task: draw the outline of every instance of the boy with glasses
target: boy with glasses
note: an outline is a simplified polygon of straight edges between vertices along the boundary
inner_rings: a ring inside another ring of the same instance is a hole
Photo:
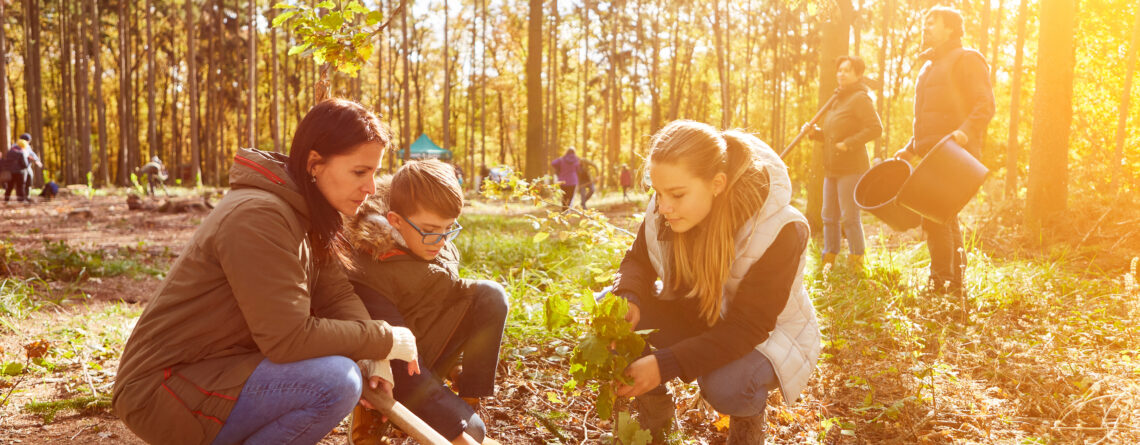
[[[403,361],[393,360],[394,397],[454,444],[483,444],[486,427],[474,410],[479,398],[493,395],[499,349],[508,309],[506,291],[495,281],[462,279],[458,275],[458,251],[452,241],[463,229],[457,220],[463,208],[463,193],[452,167],[438,160],[408,162],[390,178],[380,178],[376,193],[367,199],[345,228],[353,250],[355,270],[349,271],[349,277],[373,319],[386,321],[393,326],[407,326],[416,337],[420,366],[425,371],[418,374]],[[349,442],[355,445],[379,443],[381,422],[377,413],[358,407],[353,413]],[[444,386],[442,379],[461,360],[463,369],[452,380],[458,395]]]

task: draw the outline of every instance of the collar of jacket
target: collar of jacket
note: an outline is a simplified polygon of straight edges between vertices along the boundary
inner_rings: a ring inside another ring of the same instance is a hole
[[[258,188],[274,194],[290,204],[304,219],[308,219],[309,213],[308,205],[301,193],[299,188],[288,173],[286,165],[288,158],[285,154],[245,148],[238,150],[234,158],[234,162],[229,173],[229,182],[232,189],[251,188]]]
[[[930,48],[922,52],[919,56],[920,60],[928,60],[933,61],[938,59],[955,49],[962,47],[961,38],[959,37],[953,37],[940,45],[933,48]]]

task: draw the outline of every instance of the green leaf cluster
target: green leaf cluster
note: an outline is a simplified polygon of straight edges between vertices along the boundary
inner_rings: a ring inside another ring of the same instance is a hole
[[[302,54],[311,56],[318,65],[328,64],[354,78],[375,51],[371,39],[372,33],[364,29],[376,25],[383,20],[383,12],[370,10],[357,0],[353,0],[338,7],[333,1],[324,1],[313,6],[284,2],[276,4],[274,8],[282,11],[271,22],[272,26],[292,30],[299,43],[289,49],[288,55]],[[358,19],[362,19],[364,24],[361,28]]]
[[[589,309],[591,320],[589,329],[581,338],[570,360],[570,371],[574,379],[579,382],[594,382],[598,384],[599,392],[597,403],[598,414],[602,418],[610,418],[617,397],[613,390],[612,382],[619,381],[627,384],[632,383],[623,373],[626,367],[640,356],[645,347],[648,331],[633,331],[632,327],[625,317],[628,311],[628,303],[624,299],[608,294]]]

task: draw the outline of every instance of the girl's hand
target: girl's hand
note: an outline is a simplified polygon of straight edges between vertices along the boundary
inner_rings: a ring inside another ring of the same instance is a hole
[[[631,328],[636,329],[637,326],[640,320],[640,309],[636,304],[630,303],[628,305],[628,310],[625,319],[630,322]]]
[[[649,355],[637,359],[626,368],[625,375],[633,380],[633,385],[626,385],[620,382],[616,382],[616,389],[615,393],[619,396],[628,397],[635,397],[643,394],[655,388],[661,384],[660,370],[655,355]]]

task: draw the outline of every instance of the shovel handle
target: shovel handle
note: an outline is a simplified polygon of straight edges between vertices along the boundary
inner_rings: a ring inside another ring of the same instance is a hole
[[[421,419],[387,393],[364,385],[362,392],[362,397],[369,402],[380,412],[388,417],[389,421],[413,438],[423,444],[432,445],[449,445],[450,442]]]
[[[824,114],[836,101],[839,95],[832,95],[829,99],[817,112],[807,124],[805,127],[809,128],[820,120]],[[779,155],[783,159],[791,150],[807,133],[807,129],[802,129],[796,136],[783,150]]]

